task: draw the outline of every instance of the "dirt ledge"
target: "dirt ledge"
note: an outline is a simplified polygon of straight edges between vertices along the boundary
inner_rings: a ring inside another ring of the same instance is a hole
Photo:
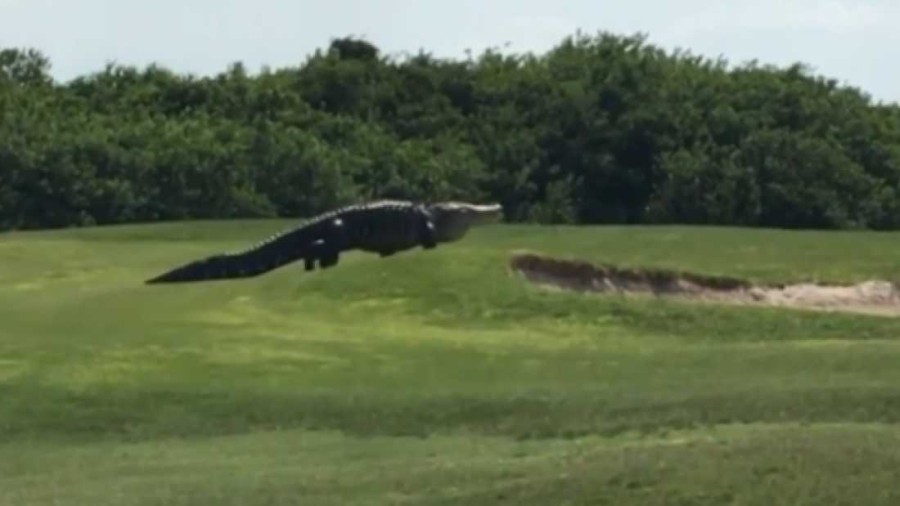
[[[530,282],[577,292],[595,292],[628,295],[673,297],[682,299],[730,304],[772,306],[893,316],[900,316],[900,288],[894,283],[882,280],[872,280],[852,285],[830,285],[811,283],[761,285],[735,278],[710,276],[659,269],[628,269],[606,264],[599,265],[579,260],[559,259],[533,253],[514,253],[510,261],[510,268]]]

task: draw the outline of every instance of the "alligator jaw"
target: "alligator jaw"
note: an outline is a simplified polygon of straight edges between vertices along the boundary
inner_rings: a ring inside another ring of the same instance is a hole
[[[472,225],[480,225],[498,222],[501,220],[503,208],[499,203],[481,205],[475,204],[470,205],[473,210],[472,217]]]
[[[449,242],[457,240],[464,236],[472,226],[478,226],[501,221],[503,208],[499,203],[483,204],[475,204],[463,202],[451,202],[434,203],[429,208],[434,220],[435,234],[438,242]]]

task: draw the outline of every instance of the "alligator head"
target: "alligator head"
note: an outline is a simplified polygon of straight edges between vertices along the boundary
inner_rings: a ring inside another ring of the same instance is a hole
[[[467,233],[470,227],[497,222],[502,218],[502,206],[498,204],[474,204],[463,202],[448,201],[429,204],[427,208],[432,216],[435,229],[435,237],[438,242],[449,242],[457,240]]]

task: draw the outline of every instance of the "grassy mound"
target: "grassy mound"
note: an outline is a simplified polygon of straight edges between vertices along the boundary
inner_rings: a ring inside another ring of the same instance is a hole
[[[145,279],[181,262],[249,244],[289,223],[281,220],[111,227],[4,235],[0,244],[0,504],[394,504],[399,503],[634,504],[749,504],[896,503],[896,421],[900,420],[899,319],[757,307],[698,304],[680,300],[595,297],[546,292],[513,275],[506,267],[511,251],[523,249],[617,265],[677,270],[760,283],[821,282],[846,283],[897,278],[900,234],[801,232],[707,228],[497,226],[475,231],[466,241],[430,252],[414,251],[386,259],[351,253],[333,270],[306,274],[298,264],[255,279],[183,285],[142,285]]]

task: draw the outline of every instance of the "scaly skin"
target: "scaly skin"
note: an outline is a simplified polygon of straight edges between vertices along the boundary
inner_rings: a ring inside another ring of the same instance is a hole
[[[186,264],[151,279],[147,283],[164,283],[243,278],[257,276],[302,258],[306,271],[313,270],[317,261],[322,270],[338,265],[341,252],[353,250],[372,252],[384,257],[419,246],[427,250],[435,248],[438,244],[460,240],[472,226],[500,220],[502,208],[499,204],[479,205],[460,202],[444,202],[425,204],[394,200],[382,200],[339,208],[312,218],[291,229],[279,233],[243,251],[216,255]]]

